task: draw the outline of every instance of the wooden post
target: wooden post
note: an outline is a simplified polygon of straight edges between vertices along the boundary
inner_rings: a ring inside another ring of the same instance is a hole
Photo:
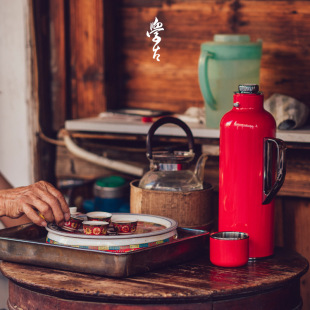
[[[103,1],[101,0],[76,0],[70,2],[70,49],[71,73],[70,71],[71,82],[72,118],[79,118],[97,116],[99,112],[106,110],[106,104],[104,78],[104,52]]]
[[[66,109],[67,99],[67,85],[66,81],[67,77],[66,56],[66,40],[68,39],[66,36],[65,13],[65,7],[64,0],[54,0],[49,2],[50,18],[50,49],[51,57],[50,61],[51,79],[51,103],[52,107],[53,123],[52,125],[54,130],[58,130],[62,128],[67,117]]]

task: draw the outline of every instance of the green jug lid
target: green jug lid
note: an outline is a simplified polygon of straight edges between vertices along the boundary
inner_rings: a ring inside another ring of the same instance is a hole
[[[225,43],[226,42],[230,42],[243,43],[250,42],[250,36],[248,35],[230,34],[218,34],[214,35],[214,42],[221,42]]]
[[[232,60],[255,59],[260,59],[262,54],[262,41],[258,40],[255,42],[250,41],[250,36],[245,34],[214,34],[213,41],[205,42],[201,43],[201,52],[206,55],[211,59],[218,60]]]
[[[126,181],[123,177],[117,176],[112,175],[112,176],[102,178],[98,179],[97,180],[95,183],[97,186],[104,187],[118,187],[123,186],[126,182]]]

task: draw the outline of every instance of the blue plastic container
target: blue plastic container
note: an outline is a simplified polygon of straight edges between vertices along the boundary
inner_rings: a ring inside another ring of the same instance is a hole
[[[129,183],[123,178],[119,176],[109,176],[97,180],[94,185],[94,211],[102,211],[115,213],[119,212],[124,213],[130,213],[129,196]]]

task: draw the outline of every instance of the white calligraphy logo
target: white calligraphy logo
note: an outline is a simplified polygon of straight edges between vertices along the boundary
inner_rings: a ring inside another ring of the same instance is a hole
[[[164,30],[163,25],[163,23],[159,22],[157,18],[158,17],[155,17],[155,21],[152,23],[150,23],[150,32],[148,31],[147,30],[146,34],[149,38],[151,34],[154,34],[154,36],[152,40],[152,42],[155,42],[153,49],[154,54],[153,55],[153,59],[155,59],[158,61],[160,61],[159,56],[160,58],[160,54],[157,54],[157,51],[161,48],[157,45],[161,42],[161,38],[159,35],[159,31],[160,31]]]

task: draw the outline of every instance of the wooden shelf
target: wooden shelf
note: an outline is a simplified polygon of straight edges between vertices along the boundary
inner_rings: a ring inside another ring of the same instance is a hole
[[[72,120],[67,120],[65,123],[65,128],[70,131],[97,132],[124,134],[146,135],[152,123],[143,123],[141,121],[123,118],[103,118],[95,117],[93,118],[88,118]],[[275,136],[287,142],[300,143],[310,143],[310,129],[299,129],[295,130],[278,130]],[[219,139],[219,129],[214,129],[206,128],[204,124],[192,123],[187,122],[188,126],[190,127],[195,138]],[[185,135],[184,131],[178,127],[174,125],[167,124],[167,125],[161,127],[155,132],[159,135],[180,137]]]

